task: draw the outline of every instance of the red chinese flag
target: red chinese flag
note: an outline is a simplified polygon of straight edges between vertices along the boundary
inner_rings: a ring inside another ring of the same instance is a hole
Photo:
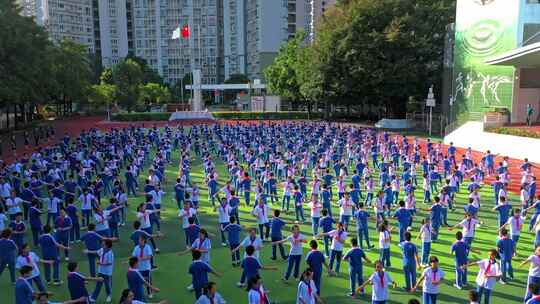
[[[189,39],[190,33],[189,27],[188,25],[184,25],[182,28],[181,33],[182,37],[187,39],[188,37]]]

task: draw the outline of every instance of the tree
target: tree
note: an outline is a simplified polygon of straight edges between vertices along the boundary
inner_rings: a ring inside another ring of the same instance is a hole
[[[445,26],[452,22],[455,9],[455,1],[447,0],[426,0],[418,1],[396,0],[352,0],[343,2],[327,12],[316,37],[315,47],[318,51],[315,60],[321,62],[320,69],[322,73],[325,90],[333,95],[333,103],[340,104],[354,102],[362,94],[365,100],[374,100],[387,110],[385,115],[403,117],[406,111],[406,104],[410,97],[421,98],[425,93],[426,87],[433,83],[440,84],[441,78]]]
[[[171,101],[171,93],[168,88],[162,85],[155,83],[146,83],[148,84],[140,85],[139,89],[140,93],[139,101],[145,104],[146,108],[153,105],[161,105]]]
[[[113,71],[112,68],[105,68],[102,72],[99,78],[99,83],[112,84],[114,83],[113,75]]]
[[[49,73],[51,69],[51,62],[47,53],[52,44],[48,39],[47,33],[30,18],[21,16],[20,9],[15,0],[0,1],[0,107],[3,107],[6,114],[17,111],[24,114],[22,120],[26,121],[32,115],[25,115],[29,112],[33,112],[35,101],[44,102],[48,101],[47,85],[51,79]],[[14,122],[17,123],[17,117]]]
[[[298,79],[299,59],[300,52],[303,46],[305,38],[304,32],[299,32],[285,44],[280,47],[278,54],[272,63],[265,69],[264,74],[267,84],[268,89],[271,93],[279,95],[295,103],[306,101],[300,91],[300,84]]]
[[[132,111],[139,99],[139,93],[140,86],[143,82],[143,73],[139,64],[130,58],[123,60],[113,67],[112,74],[114,83],[117,87],[117,95],[119,104],[130,112]]]
[[[102,108],[106,106],[112,106],[116,98],[117,90],[117,86],[103,83],[96,85],[92,85],[89,90],[88,98],[91,106],[97,108]]]
[[[282,47],[274,61],[265,71],[265,76],[269,90],[295,102],[324,102],[326,109],[325,114],[330,115],[333,105],[345,106],[349,111],[353,106],[364,105],[385,110],[388,116],[404,117],[406,110],[406,103],[410,98],[421,99],[428,85],[441,83],[441,79],[445,26],[452,22],[455,9],[455,0],[348,0],[341,1],[325,12],[317,29],[314,41],[305,45],[303,38],[297,36]]]
[[[90,65],[89,57],[85,47],[68,39],[60,42],[58,46],[52,49],[53,73],[50,77],[55,80],[55,94],[54,98],[57,106],[57,112],[66,112],[68,105],[75,101],[81,103],[87,102],[86,94],[90,88],[92,71]]]
[[[130,53],[126,58],[126,59],[130,59],[136,62],[140,67],[142,72],[143,78],[143,83],[153,83],[164,84],[163,78],[153,69],[149,66],[146,60],[140,57],[138,57]]]

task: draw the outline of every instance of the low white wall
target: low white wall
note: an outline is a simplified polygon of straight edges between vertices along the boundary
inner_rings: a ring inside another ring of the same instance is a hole
[[[485,152],[489,149],[492,153],[519,159],[527,158],[533,162],[540,163],[540,139],[537,139],[507,135],[484,132],[482,122],[468,122],[444,138],[444,143],[448,144],[453,141],[454,146],[459,147],[466,148],[470,147],[474,150]]]

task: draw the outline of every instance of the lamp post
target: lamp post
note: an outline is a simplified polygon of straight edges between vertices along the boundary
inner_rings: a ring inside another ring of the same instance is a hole
[[[433,135],[432,134],[432,111],[434,106],[435,108],[435,100],[433,90],[433,85],[431,85],[429,89],[428,94],[426,101],[426,106],[429,107],[429,121],[428,125],[429,131],[429,136]]]

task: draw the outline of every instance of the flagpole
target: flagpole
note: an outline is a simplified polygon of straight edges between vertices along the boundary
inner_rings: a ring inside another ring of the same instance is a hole
[[[197,24],[198,40],[198,46],[199,64],[199,71],[201,80],[199,83],[199,88],[198,88],[201,93],[201,107],[202,105],[202,63],[202,58],[201,41],[201,37],[200,20],[198,26]]]
[[[190,51],[190,56],[191,76],[191,106],[193,106],[194,100],[194,67],[193,48],[192,50],[193,45],[191,40],[192,40],[191,30],[193,27],[193,21],[194,9],[193,0],[191,0],[191,13],[189,17],[188,23],[188,27],[190,32],[188,38],[189,47]],[[193,107],[191,110],[193,111]]]

